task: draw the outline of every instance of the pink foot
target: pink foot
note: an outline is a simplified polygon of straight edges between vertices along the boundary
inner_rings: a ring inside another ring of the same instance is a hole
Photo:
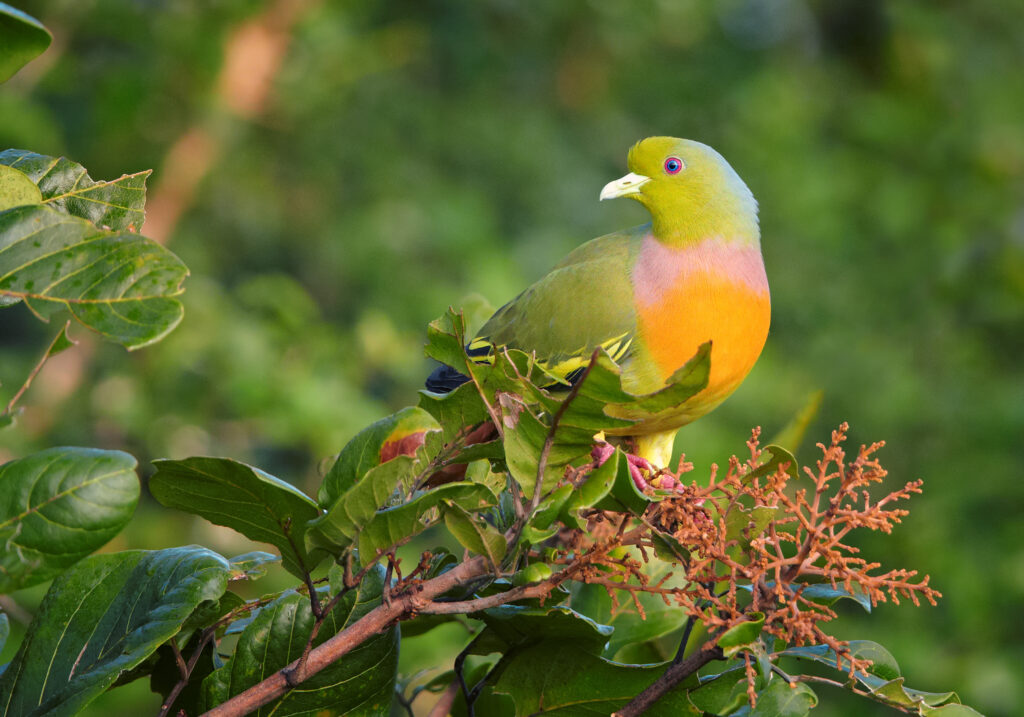
[[[650,485],[641,471],[647,471],[649,475],[654,475],[657,471],[646,459],[627,452],[626,457],[630,474],[637,488],[642,491],[646,490]],[[599,442],[593,446],[591,454],[598,468],[602,465],[615,453],[615,446],[605,442]]]
[[[649,461],[639,456],[627,453],[626,455],[629,470],[635,484],[640,491],[646,490],[650,485],[641,472],[642,469],[648,471],[648,475],[654,475],[656,471]]]

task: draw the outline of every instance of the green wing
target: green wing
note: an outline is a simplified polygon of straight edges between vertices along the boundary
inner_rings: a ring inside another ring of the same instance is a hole
[[[595,348],[602,347],[618,362],[627,355],[634,339],[637,324],[630,273],[643,236],[648,230],[648,225],[591,240],[572,252],[548,274],[498,310],[484,325],[470,345],[471,350],[494,346],[507,346],[535,353],[543,366],[552,373],[563,377],[586,364]]]

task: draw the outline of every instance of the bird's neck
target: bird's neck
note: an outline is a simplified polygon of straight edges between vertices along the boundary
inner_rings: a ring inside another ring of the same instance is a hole
[[[757,213],[757,204],[749,190],[741,182],[737,191],[704,196],[697,192],[680,198],[675,202],[656,207],[648,207],[652,216],[652,234],[662,244],[671,248],[682,248],[695,246],[712,237],[724,242],[735,243],[743,246],[760,248],[760,235]]]

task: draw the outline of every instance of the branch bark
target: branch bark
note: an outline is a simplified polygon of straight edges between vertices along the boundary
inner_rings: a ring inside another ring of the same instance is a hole
[[[348,627],[311,651],[302,665],[297,660],[245,691],[205,713],[209,717],[241,717],[284,695],[289,689],[287,673],[294,683],[301,682],[322,670],[398,620],[425,610],[430,606],[434,598],[463,583],[490,573],[490,565],[484,557],[478,556],[431,580],[414,584],[398,595],[393,596],[390,604],[382,604]]]
[[[674,687],[693,674],[707,663],[724,658],[721,648],[716,646],[706,649],[700,649],[680,662],[673,665],[659,678],[623,708],[611,716],[613,717],[636,717],[642,714]]]

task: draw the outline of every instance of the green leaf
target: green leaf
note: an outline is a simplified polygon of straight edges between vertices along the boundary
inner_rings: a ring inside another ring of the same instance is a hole
[[[871,660],[873,665],[867,671],[883,680],[892,680],[901,675],[899,665],[891,653],[881,645],[872,641],[860,640],[851,640],[848,645],[850,653],[853,657]],[[811,660],[824,664],[843,672],[848,671],[849,663],[844,656],[840,661],[835,651],[827,645],[814,645],[810,646],[791,647],[781,652],[779,656],[785,656]]]
[[[616,480],[619,467],[618,458],[614,460],[610,459],[601,465],[591,470],[585,479],[571,494],[565,504],[560,516],[561,520],[568,525],[581,529],[585,528],[585,523],[579,518],[579,511],[596,505],[609,494]]]
[[[551,640],[512,653],[493,688],[497,692],[510,695],[515,702],[516,716],[556,714],[560,717],[590,717],[610,714],[622,707],[663,673],[666,665],[623,665],[606,660],[567,644]],[[680,717],[684,715],[699,715],[688,701],[685,688],[680,687],[670,691],[645,712],[645,717]]]
[[[923,707],[923,714],[927,717],[984,717],[981,713],[968,706],[955,703],[950,703],[937,708]]]
[[[744,552],[752,540],[760,536],[777,513],[778,507],[760,506],[755,506],[748,510],[735,503],[726,515],[726,539],[737,541],[738,552]]]
[[[636,597],[644,611],[643,617],[630,600],[616,608],[606,590],[598,585],[577,584],[573,586],[571,602],[572,607],[600,623],[612,626],[615,630],[602,656],[612,658],[627,645],[646,642],[670,633],[682,627],[685,623],[687,615],[685,609],[675,604],[669,605],[659,596],[651,593],[638,593]],[[670,565],[664,564],[649,570],[650,583],[655,584],[673,569]]]
[[[486,626],[474,641],[474,645],[470,654],[486,655],[495,652],[507,653],[511,650],[549,640],[570,644],[575,648],[593,654],[600,654],[614,631],[611,626],[598,624],[588,617],[567,607],[538,608],[514,605],[505,605],[473,614],[472,617],[482,620]]]
[[[265,576],[268,564],[280,562],[280,556],[261,551],[252,551],[230,558],[229,562],[231,570],[230,580],[253,580]]]
[[[119,674],[138,665],[180,630],[181,625],[203,601],[216,601],[226,588],[228,564],[222,557],[204,548],[192,546],[156,551],[134,551],[90,556],[55,579],[33,620],[17,654],[0,679],[0,693],[3,697],[2,711],[6,714],[33,717],[39,715],[75,714],[113,683]]]
[[[772,475],[777,471],[780,466],[785,465],[785,471],[791,478],[796,479],[799,475],[798,463],[792,453],[778,445],[769,444],[763,447],[763,452],[760,465],[744,478],[744,482],[751,482],[755,477],[759,478]]]
[[[393,627],[384,633],[373,636],[343,658],[315,675],[279,699],[261,707],[250,714],[283,717],[322,711],[341,715],[386,715],[391,702],[397,673],[399,630]],[[205,709],[210,708],[247,689],[300,657],[311,633],[314,621],[308,596],[289,590],[263,609],[241,634],[234,654],[227,663],[204,681]],[[357,590],[350,591],[328,615],[313,644],[317,646],[361,618],[380,604],[385,569],[378,566],[367,574]],[[341,588],[332,581],[332,591]]]
[[[125,175],[115,180],[97,182],[91,179],[82,165],[61,157],[56,158],[21,150],[10,149],[0,152],[0,164],[16,169],[38,187],[43,203],[65,214],[88,220],[97,227],[118,232],[137,232],[142,228],[145,216],[146,182],[151,170]]]
[[[499,397],[505,429],[505,459],[510,473],[520,486],[525,497],[531,499],[535,490],[541,455],[550,431],[550,426],[540,420],[527,405],[521,402],[515,395],[503,393]],[[574,427],[560,423],[555,433],[551,447],[547,455],[541,488],[542,494],[552,490],[565,473],[566,466],[580,463],[583,458],[588,457],[594,443],[593,431]]]
[[[735,711],[748,705],[747,681],[742,668],[734,668],[711,678],[704,678],[699,686],[690,690],[687,697],[693,705],[703,712],[718,715],[733,715]]]
[[[733,714],[737,717],[805,717],[818,702],[816,694],[805,683],[797,683],[792,687],[782,679],[773,679],[766,688],[758,693],[756,706],[752,710],[748,707],[742,708]]]
[[[0,298],[11,300],[24,299],[41,318],[47,319],[58,309],[66,307],[79,322],[109,339],[134,350],[160,340],[180,322],[183,314],[182,304],[174,297],[183,292],[181,285],[189,272],[180,259],[158,244],[137,234],[104,230],[83,219],[66,214],[44,205],[16,207],[0,213]]]
[[[473,383],[466,383],[446,394],[434,394],[425,390],[420,392],[419,407],[434,417],[442,427],[444,439],[450,442],[464,427],[474,426],[490,419],[489,414]]]
[[[5,82],[30,61],[45,51],[52,41],[52,35],[39,21],[25,13],[5,3],[0,3],[0,83]]]
[[[418,448],[423,445],[427,432],[440,430],[440,424],[428,413],[419,407],[408,407],[365,428],[346,444],[321,484],[318,494],[318,502],[326,508],[333,506],[338,499],[355,485],[372,468],[401,455],[414,456]]]
[[[38,204],[42,201],[42,196],[38,187],[23,173],[7,166],[0,164],[0,212],[18,206]],[[0,17],[2,17],[2,11],[0,11]]]
[[[731,657],[741,650],[748,649],[750,645],[758,640],[761,634],[765,617],[763,613],[753,612],[748,617],[753,618],[733,626],[724,632],[717,640],[717,645],[721,647],[726,657]]]
[[[387,506],[400,486],[411,483],[417,462],[409,456],[400,456],[370,469],[355,485],[339,496],[325,514],[309,522],[305,538],[308,550],[315,555],[326,554],[340,556],[354,545],[361,531],[374,517],[378,510]]]
[[[484,510],[496,504],[497,498],[485,485],[468,482],[456,482],[443,485],[424,492],[410,501],[399,506],[378,511],[360,531],[358,541],[360,561],[365,566],[378,559],[380,552],[396,544],[401,540],[418,534],[429,525],[423,519],[425,514],[435,508],[443,501],[451,501],[469,512]]]
[[[614,455],[608,459],[607,463],[614,463],[616,468],[615,478],[609,493],[595,504],[594,507],[601,510],[610,510],[622,512],[630,512],[636,515],[642,515],[648,506],[652,502],[652,498],[642,493],[637,487],[630,473],[626,455],[620,448],[616,448]]]
[[[496,570],[506,554],[506,541],[504,536],[480,517],[469,512],[453,501],[443,501],[441,505],[447,528],[461,545],[470,551],[487,557]]]
[[[905,678],[901,676],[891,680],[885,680],[879,677],[858,673],[857,678],[860,682],[869,688],[874,699],[888,705],[906,708],[913,708],[926,715],[930,712],[930,708],[938,707],[950,703],[960,703],[959,699],[954,691],[938,693],[916,690],[905,686]]]
[[[872,698],[887,705],[911,709],[922,715],[947,714],[956,716],[977,714],[969,708],[944,712],[938,709],[947,705],[960,706],[960,701],[955,692],[926,692],[906,687],[897,662],[890,652],[880,644],[871,641],[853,640],[848,643],[851,654],[857,658],[872,660],[867,672],[858,672],[853,676],[871,692]],[[841,663],[835,651],[825,645],[801,647],[792,647],[780,652],[780,656],[812,660],[846,673],[849,667],[844,656]]]
[[[154,460],[157,470],[149,482],[150,491],[161,504],[198,515],[215,524],[231,528],[253,540],[271,544],[280,550],[284,568],[300,578],[317,565],[306,551],[304,540],[307,522],[321,514],[319,508],[309,497],[288,483],[244,463],[222,458],[194,457],[182,460]]]
[[[550,528],[575,490],[574,485],[564,484],[554,490],[538,504],[537,509],[530,520],[531,527],[542,530]]]
[[[85,448],[57,447],[0,465],[0,593],[6,593],[46,581],[99,548],[120,532],[134,513],[140,491],[135,459],[126,453]]]
[[[794,595],[798,590],[800,595],[814,602],[830,606],[840,599],[848,599],[858,603],[866,612],[871,612],[872,608],[870,597],[860,590],[856,590],[852,593],[841,587],[832,588],[830,584],[820,583],[793,583],[785,587]],[[748,592],[752,592],[754,586],[748,584],[736,586]],[[766,585],[770,588],[774,588],[775,581],[766,581]]]

